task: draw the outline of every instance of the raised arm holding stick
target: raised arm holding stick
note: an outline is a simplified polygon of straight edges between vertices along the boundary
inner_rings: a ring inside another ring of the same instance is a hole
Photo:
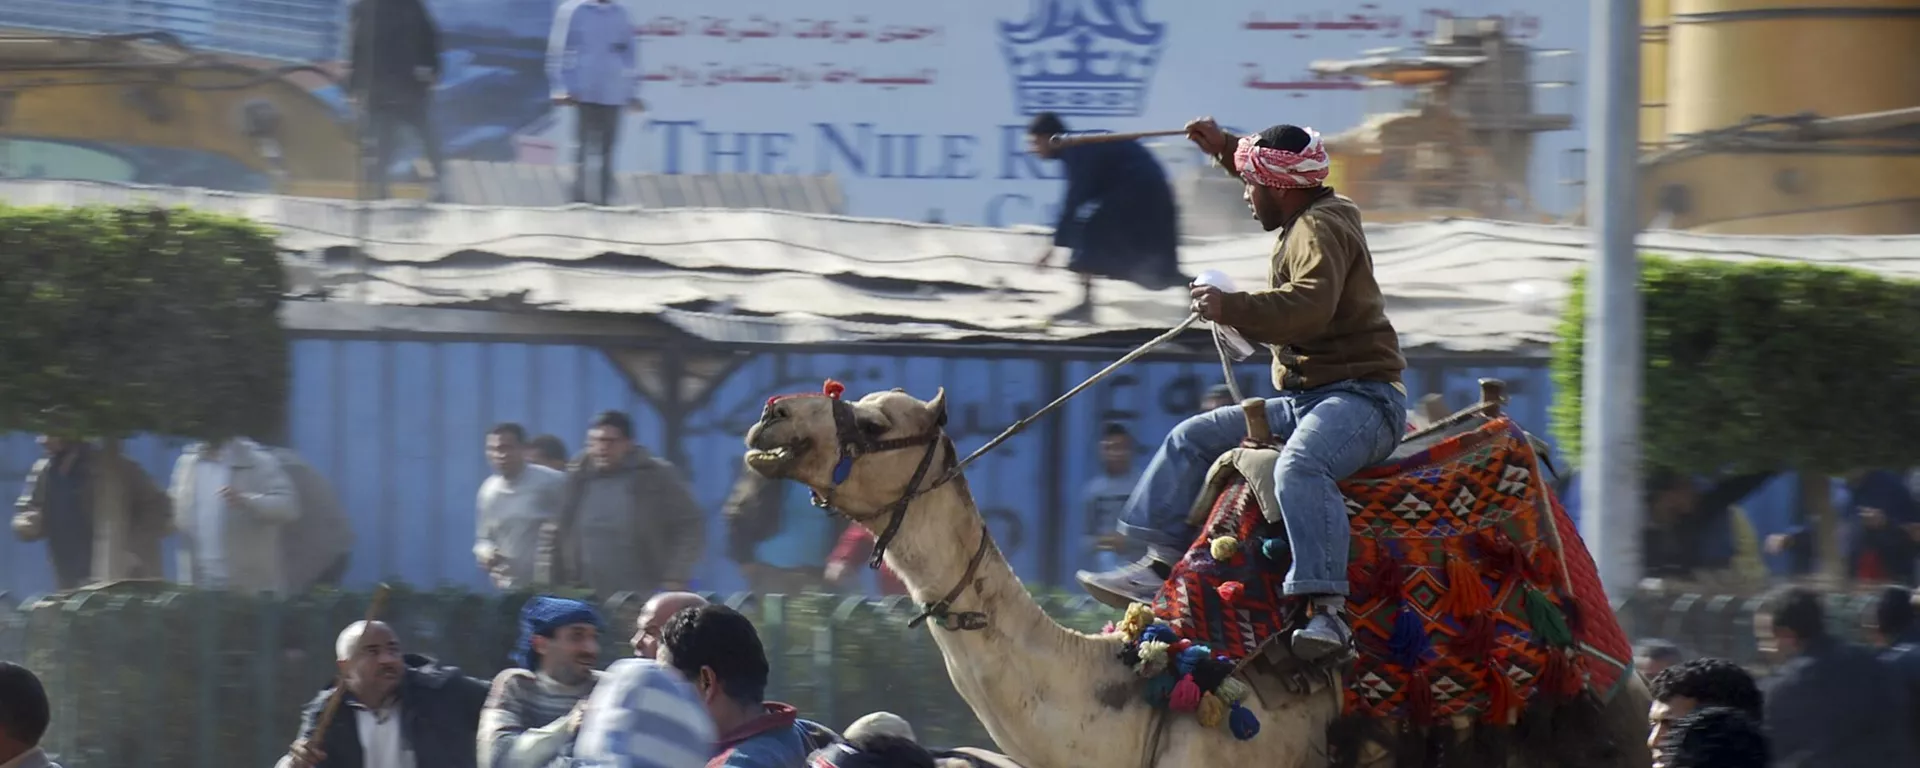
[[[1313,619],[1291,639],[1295,654],[1307,660],[1330,656],[1351,642],[1351,633],[1341,617],[1345,601],[1349,526],[1337,481],[1390,455],[1404,430],[1406,392],[1400,381],[1405,364],[1377,282],[1357,205],[1324,186],[1331,161],[1319,135],[1311,129],[1282,124],[1243,138],[1225,133],[1210,117],[1189,122],[1185,135],[1246,187],[1244,197],[1252,216],[1277,237],[1270,262],[1270,289],[1231,293],[1209,285],[1190,286],[1192,310],[1208,321],[1233,327],[1247,339],[1267,345],[1274,356],[1273,383],[1279,391],[1263,408],[1273,436],[1286,444],[1274,471],[1293,560],[1284,591],[1309,599]],[[1240,407],[1229,406],[1188,418],[1169,434],[1122,511],[1119,531],[1149,548],[1146,558],[1103,573],[1080,572],[1078,579],[1095,596],[1114,605],[1151,601],[1195,534],[1186,518],[1211,463],[1246,435]]]

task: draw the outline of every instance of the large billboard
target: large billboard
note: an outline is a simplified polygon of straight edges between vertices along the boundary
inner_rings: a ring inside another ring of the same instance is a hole
[[[1192,116],[1213,115],[1227,125],[1255,129],[1280,121],[1311,125],[1329,134],[1355,125],[1364,114],[1365,87],[1358,79],[1315,77],[1308,67],[1315,60],[1356,58],[1381,48],[1415,49],[1447,17],[1501,17],[1510,36],[1538,48],[1581,49],[1587,3],[1540,4],[1518,0],[1377,0],[1373,2],[1230,0],[988,0],[932,4],[853,0],[710,0],[698,4],[622,1],[635,23],[645,111],[625,115],[616,149],[621,172],[836,174],[856,215],[999,225],[1052,222],[1060,169],[1026,154],[1021,133],[1029,116],[1044,109],[1061,113],[1074,131],[1175,129]],[[442,31],[444,70],[433,110],[449,157],[542,163],[569,162],[575,149],[572,111],[550,104],[543,63],[554,0],[427,0]],[[0,26],[109,32],[161,28],[206,51],[269,61],[304,57],[337,72],[347,14],[343,0],[221,0],[168,0],[165,14],[99,13],[100,0],[45,0],[35,12],[0,9]],[[1580,143],[1577,131],[1544,135],[1534,165],[1533,196],[1544,208],[1559,209],[1567,202],[1553,184],[1560,154]],[[1582,100],[1570,92],[1556,107],[1577,112]],[[315,90],[344,107],[336,90],[321,83]],[[70,4],[76,13],[47,12]]]

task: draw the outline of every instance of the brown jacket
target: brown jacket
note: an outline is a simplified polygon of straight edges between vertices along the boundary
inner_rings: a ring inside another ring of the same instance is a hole
[[[1273,378],[1276,388],[1301,391],[1348,379],[1398,383],[1405,366],[1396,331],[1385,314],[1383,294],[1376,281],[1357,205],[1326,187],[1281,232],[1272,255],[1269,290],[1225,294],[1221,305],[1221,321],[1241,331],[1248,339],[1269,345],[1274,357]]]
[[[87,465],[89,476],[83,494],[94,529],[90,583],[134,579],[163,579],[160,544],[171,524],[170,501],[139,465],[122,455],[113,440],[105,448],[83,447],[91,454]],[[43,457],[32,466],[22,495],[16,503],[17,513],[12,526],[17,537],[24,541],[36,541],[44,537],[43,513],[51,460]],[[60,584],[62,589],[84,586],[80,584]]]
[[[543,533],[542,549],[549,553],[536,564],[536,581],[561,586],[587,586],[606,599],[619,590],[649,593],[664,584],[687,585],[706,550],[705,516],[678,467],[636,445],[620,467],[600,469],[584,454],[569,464],[559,515],[549,533]],[[584,519],[589,484],[610,481],[625,483],[632,498],[631,519],[626,528],[631,540],[622,544],[632,556],[624,566],[590,563],[585,549],[596,543],[582,540],[594,535]]]
[[[754,552],[757,545],[779,532],[785,487],[780,482],[766,478],[750,470],[742,470],[722,509],[728,538],[726,543],[728,558],[739,564],[755,562]]]

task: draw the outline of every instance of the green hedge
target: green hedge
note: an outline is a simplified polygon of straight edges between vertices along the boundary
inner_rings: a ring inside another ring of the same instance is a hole
[[[1641,262],[1641,289],[1645,310],[1645,375],[1641,450],[1648,465],[1690,472],[1797,470],[1836,474],[1859,468],[1909,465],[1920,458],[1920,282],[1889,279],[1859,270],[1778,262],[1740,263],[1645,256]],[[1584,275],[1577,277],[1560,326],[1551,364],[1556,393],[1552,423],[1564,453],[1579,455],[1586,295]]]
[[[183,768],[273,764],[294,736],[301,707],[332,680],[332,644],[340,628],[364,616],[367,594],[322,593],[284,600],[185,590],[155,582],[129,582],[47,598],[13,612],[0,607],[0,659],[18,657],[42,676],[54,702],[54,724],[46,743],[67,768]],[[905,627],[914,610],[906,600],[823,595],[769,596],[708,596],[737,608],[755,620],[773,668],[769,697],[794,704],[804,715],[841,730],[861,714],[884,709],[906,716],[924,741],[938,745],[989,745],[989,738],[952,687],[928,629]],[[405,651],[430,655],[483,680],[502,669],[517,637],[516,615],[530,594],[486,595],[450,590],[424,592],[396,587],[381,618],[395,627]],[[607,602],[603,663],[632,654],[629,642],[642,599],[624,595]],[[1085,631],[1096,630],[1115,613],[1087,599],[1042,595],[1036,599],[1063,624]]]
[[[179,209],[129,208],[25,208],[0,205],[0,394],[0,431],[46,431],[89,436],[122,436],[141,431],[200,438],[274,434],[283,421],[288,385],[288,349],[277,317],[286,283],[273,233],[246,220]]]

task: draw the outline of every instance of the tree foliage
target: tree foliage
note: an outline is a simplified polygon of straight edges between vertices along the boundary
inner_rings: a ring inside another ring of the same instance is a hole
[[[0,431],[45,431],[88,436],[120,436],[140,432],[204,438],[273,433],[283,419],[288,383],[288,349],[277,315],[286,284],[272,233],[246,220],[179,209],[87,207],[77,208],[25,208],[0,205],[0,384]]]
[[[1853,269],[1780,262],[1739,263],[1646,256],[1641,259],[1641,293],[1645,309],[1645,373],[1641,451],[1648,465],[1688,472],[1799,470],[1836,474],[1859,468],[1908,465],[1920,458],[1920,282],[1891,279]],[[1553,427],[1565,452],[1577,456],[1580,448],[1586,281],[1577,276],[1562,319],[1551,365],[1555,390]]]

